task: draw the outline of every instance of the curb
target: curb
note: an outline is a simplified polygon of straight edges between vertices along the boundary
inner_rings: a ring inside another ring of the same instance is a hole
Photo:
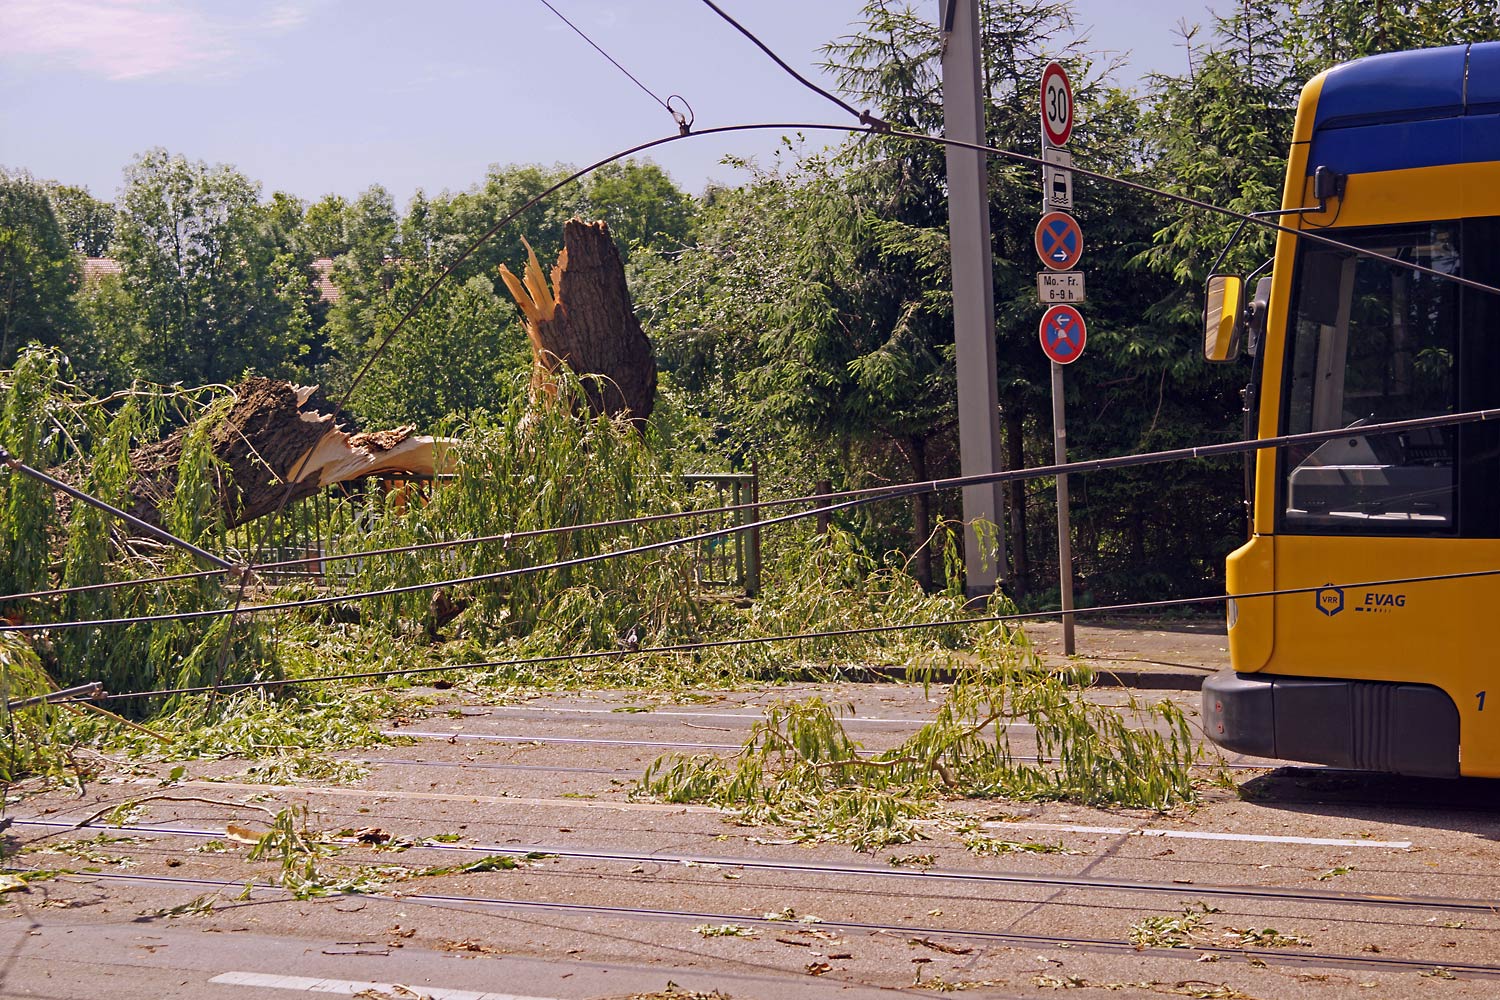
[[[1152,670],[1099,668],[1094,670],[1094,680],[1090,686],[1095,688],[1157,690],[1199,691],[1204,681],[1213,671],[1203,673],[1175,670]],[[831,679],[857,683],[910,682],[917,680],[906,667],[881,665],[842,669],[836,678],[821,676],[815,679],[826,681]],[[952,683],[956,675],[955,671],[945,668],[932,668],[924,673],[920,679],[938,684]],[[1066,675],[1066,670],[1055,672]]]

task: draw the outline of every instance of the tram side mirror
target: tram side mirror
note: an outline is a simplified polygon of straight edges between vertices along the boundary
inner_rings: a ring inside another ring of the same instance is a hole
[[[1215,363],[1233,362],[1239,357],[1241,321],[1243,306],[1243,280],[1233,275],[1210,275],[1207,281],[1205,292],[1204,331],[1204,356],[1207,361]]]

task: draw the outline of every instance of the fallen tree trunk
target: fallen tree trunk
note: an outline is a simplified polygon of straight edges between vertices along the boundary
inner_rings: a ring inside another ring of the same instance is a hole
[[[207,445],[226,470],[218,496],[228,527],[242,525],[334,484],[391,472],[430,476],[452,471],[451,442],[416,433],[412,427],[352,435],[337,425],[330,405],[321,410],[316,388],[265,378],[250,378],[235,389],[236,397],[228,412],[209,426]],[[530,254],[523,281],[502,266],[502,275],[524,313],[533,352],[533,396],[539,401],[555,392],[554,375],[561,365],[582,376],[588,405],[593,412],[644,421],[653,410],[657,376],[653,350],[634,314],[620,256],[603,222],[589,223],[574,219],[564,225],[564,247],[552,272],[550,289],[534,253]],[[150,524],[162,526],[162,510],[176,491],[179,469],[192,427],[132,452],[133,479],[126,510]]]
[[[551,375],[562,365],[584,378],[583,385],[591,412],[645,421],[653,411],[657,380],[654,352],[635,315],[620,256],[605,223],[571,219],[564,225],[564,247],[551,273],[550,290],[535,254],[530,251],[523,280],[501,265],[502,276],[524,315],[533,355],[533,397],[556,395]]]
[[[320,411],[314,401],[317,387],[298,386],[288,382],[256,377],[236,387],[236,399],[226,414],[212,423],[207,432],[207,444],[216,459],[225,464],[227,475],[221,478],[220,501],[227,525],[234,527],[270,513],[330,485],[385,473],[397,472],[429,476],[452,470],[446,440],[416,434],[412,427],[351,435],[337,425],[333,414]],[[180,429],[163,440],[136,449],[131,457],[134,476],[126,509],[141,519],[160,527],[163,507],[173,495],[190,428]]]

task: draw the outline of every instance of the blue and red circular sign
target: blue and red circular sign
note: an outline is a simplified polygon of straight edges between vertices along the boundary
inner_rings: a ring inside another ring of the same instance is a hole
[[[1044,353],[1050,360],[1059,364],[1068,364],[1074,361],[1083,353],[1087,337],[1085,321],[1078,310],[1071,306],[1061,304],[1050,307],[1042,318],[1039,328],[1039,339]]]
[[[1060,211],[1054,211],[1043,215],[1036,228],[1034,238],[1036,253],[1044,265],[1053,270],[1069,270],[1077,264],[1083,254],[1083,236],[1080,225],[1071,215]]]

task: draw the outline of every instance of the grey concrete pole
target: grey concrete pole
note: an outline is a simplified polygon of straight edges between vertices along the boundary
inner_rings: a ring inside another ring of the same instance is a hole
[[[986,156],[979,151],[949,147],[946,154],[948,182],[958,394],[960,461],[963,476],[1000,471],[1002,454],[998,410],[992,258],[988,205]],[[942,62],[945,137],[978,145],[984,143],[984,112],[980,66],[978,0],[939,0],[940,26],[945,30]],[[962,492],[965,541],[966,595],[971,598],[986,598],[1004,578],[1005,555],[1003,487],[997,483],[965,488]],[[981,534],[975,527],[982,520],[994,527]]]

